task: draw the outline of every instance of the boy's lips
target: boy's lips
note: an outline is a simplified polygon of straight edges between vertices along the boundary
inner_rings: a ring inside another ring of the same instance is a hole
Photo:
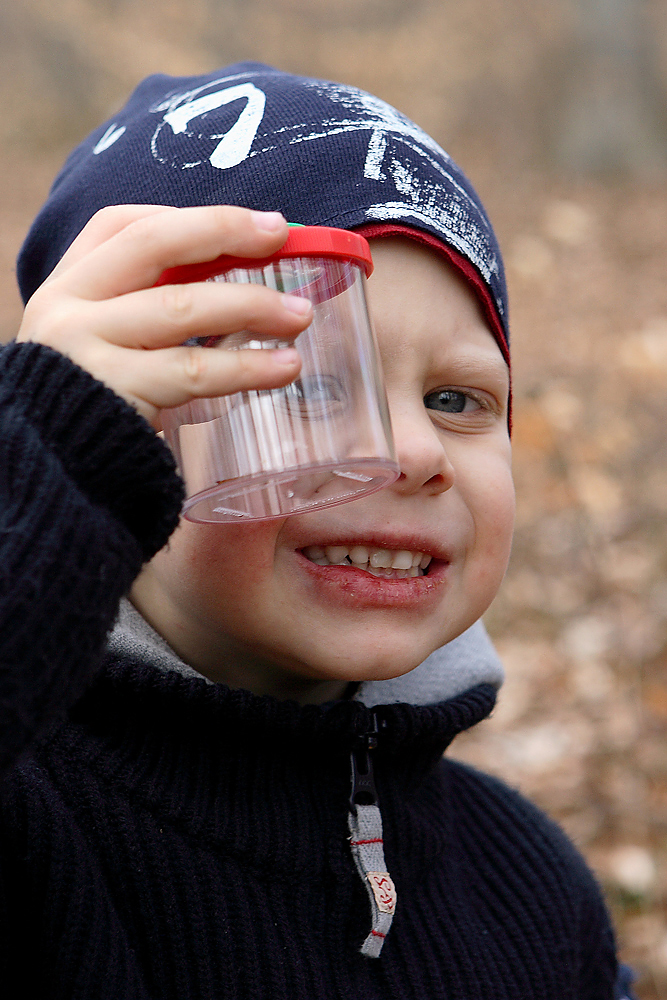
[[[439,598],[439,592],[446,579],[450,558],[440,545],[435,545],[429,540],[415,536],[352,537],[347,536],[307,544],[296,550],[299,563],[306,572],[314,585],[328,599],[358,608],[367,607],[417,607]]]

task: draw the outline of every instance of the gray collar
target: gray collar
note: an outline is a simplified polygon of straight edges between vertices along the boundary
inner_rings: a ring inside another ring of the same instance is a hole
[[[420,705],[436,704],[460,694],[481,683],[488,683],[499,689],[504,679],[503,666],[480,619],[460,636],[437,650],[413,670],[403,676],[388,680],[363,682],[353,697],[369,707],[382,704],[405,703]],[[186,676],[203,679],[209,683],[213,683],[178,657],[161,635],[156,632],[127,599],[122,599],[118,617],[108,641],[108,650],[117,655],[129,656],[147,663],[162,671],[176,671]]]

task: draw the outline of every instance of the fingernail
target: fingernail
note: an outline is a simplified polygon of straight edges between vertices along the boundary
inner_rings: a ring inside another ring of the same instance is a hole
[[[281,229],[285,224],[285,220],[282,214],[278,212],[268,212],[252,211],[251,216],[254,225],[260,231],[274,233]]]
[[[298,296],[286,294],[282,294],[282,301],[286,310],[302,317],[311,311],[311,304],[308,299]]]
[[[298,350],[291,348],[285,349],[276,349],[271,352],[272,358],[276,364],[287,366],[293,366],[298,363],[299,357]]]

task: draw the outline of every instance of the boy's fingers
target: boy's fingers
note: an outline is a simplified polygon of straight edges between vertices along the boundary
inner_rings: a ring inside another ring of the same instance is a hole
[[[107,351],[87,367],[101,380],[113,385],[114,390],[137,408],[155,426],[159,426],[159,412],[162,408],[177,406],[197,398],[226,395],[245,390],[273,388],[287,384],[297,376],[302,363],[296,349],[219,351],[195,347],[179,347],[147,352],[133,352],[131,367],[125,349],[107,345]]]
[[[208,283],[155,287],[108,300],[103,304],[73,300],[71,311],[65,308],[59,322],[65,339],[71,340],[80,330],[120,346],[152,350],[158,348],[180,345],[192,337],[224,336],[241,330],[290,339],[298,335],[312,319],[312,307],[307,299],[283,294],[259,285]]]
[[[102,209],[95,214],[71,244],[45,282],[49,282],[133,222],[160,212],[173,212],[178,210],[168,206],[142,205],[116,205]]]
[[[280,248],[287,238],[288,228],[282,216],[277,213],[256,212],[232,206],[209,206],[153,212],[132,221],[71,266],[59,276],[59,284],[64,291],[79,297],[94,300],[106,299],[154,285],[166,268],[211,260],[223,255],[257,257],[268,256]]]

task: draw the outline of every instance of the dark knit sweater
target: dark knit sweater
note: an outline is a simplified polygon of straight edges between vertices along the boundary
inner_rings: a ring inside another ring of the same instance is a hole
[[[57,353],[34,345],[12,345],[0,351],[0,727],[5,774],[0,789],[0,966],[5,983],[10,973],[20,975],[22,994],[52,998],[263,998],[267,1000],[612,1000],[616,970],[612,932],[595,880],[560,830],[534,807],[496,780],[441,757],[455,734],[484,718],[494,705],[494,689],[484,684],[436,706],[390,705],[372,710],[356,700],[302,708],[103,653],[120,598],[144,562],[165,542],[176,522],[182,493],[169,454],[152,430],[123,402]],[[374,768],[383,818],[386,862],[398,890],[397,914],[379,959],[358,953],[370,923],[368,898],[352,861],[347,824],[350,751],[372,726],[372,711],[380,727]]]

